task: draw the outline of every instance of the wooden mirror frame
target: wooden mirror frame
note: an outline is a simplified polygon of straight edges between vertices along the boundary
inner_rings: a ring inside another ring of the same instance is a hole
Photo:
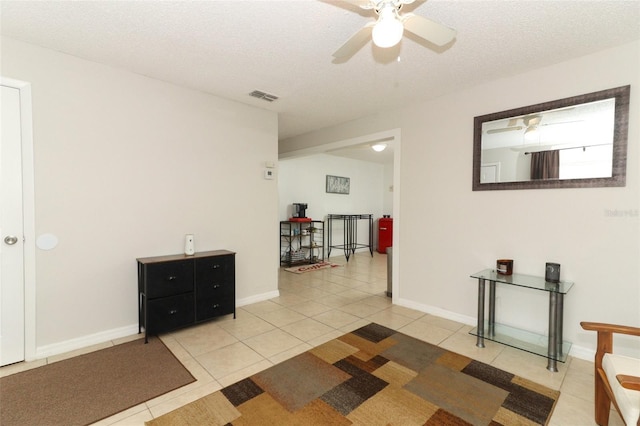
[[[528,106],[480,116],[474,117],[473,180],[472,186],[473,191],[560,188],[613,187],[621,187],[626,185],[626,167],[629,111],[630,85],[620,87]],[[581,104],[615,97],[615,117],[613,143],[612,177],[602,178],[538,180],[512,182],[480,183],[482,144],[482,123],[488,122]]]

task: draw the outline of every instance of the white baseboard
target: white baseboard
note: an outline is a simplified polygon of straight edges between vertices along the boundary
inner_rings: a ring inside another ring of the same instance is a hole
[[[594,362],[595,356],[595,350],[579,346],[573,345],[572,346],[569,352],[569,355],[576,358],[592,362]]]
[[[459,314],[436,307],[419,303],[406,299],[399,299],[393,302],[398,305],[441,317],[468,325],[472,326],[476,326],[477,322],[477,318]],[[572,346],[569,353],[570,356],[580,359],[593,362],[595,354],[595,350],[579,346],[573,345]]]
[[[36,348],[36,355],[35,359],[40,359],[56,355],[112,340],[132,335],[138,333],[138,325],[134,324],[68,340],[63,342],[43,346]],[[472,326],[476,326],[476,318],[449,311],[433,306],[419,303],[406,299],[398,299],[393,302],[398,305],[416,310]],[[236,306],[239,307],[267,300],[280,296],[278,290],[236,300]],[[593,361],[596,350],[573,345],[570,351],[571,356],[588,361]]]
[[[434,306],[417,303],[411,300],[399,298],[393,302],[398,305],[441,317],[468,325],[476,326],[476,318],[463,315],[442,309]]]
[[[275,290],[267,293],[264,293],[245,298],[241,299],[237,299],[236,304],[237,307],[244,306],[255,303],[268,300],[280,296],[279,290]]]
[[[61,342],[48,345],[42,346],[36,348],[35,358],[27,360],[30,361],[60,354],[117,339],[138,333],[138,324],[131,325],[104,331],[89,335],[76,338]],[[278,290],[261,294],[242,299],[237,300],[236,306],[243,306],[271,299],[280,296]]]
[[[93,345],[116,339],[132,335],[138,333],[138,324],[134,324],[132,325],[126,326],[76,338],[61,342],[48,345],[42,346],[36,348],[36,359],[40,359],[87,347]]]

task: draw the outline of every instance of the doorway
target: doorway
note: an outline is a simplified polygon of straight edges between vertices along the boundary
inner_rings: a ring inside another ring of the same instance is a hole
[[[399,264],[401,257],[401,248],[398,243],[400,233],[401,215],[399,207],[400,203],[400,187],[401,132],[399,128],[393,129],[343,140],[309,148],[288,152],[280,155],[279,159],[289,159],[333,152],[350,147],[357,147],[382,141],[386,141],[393,145],[393,172],[392,187],[388,189],[392,190],[392,214],[394,221],[392,271],[392,300],[400,296],[399,286],[400,278]]]

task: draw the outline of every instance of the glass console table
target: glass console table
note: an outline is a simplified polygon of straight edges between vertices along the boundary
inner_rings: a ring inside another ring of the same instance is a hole
[[[542,277],[519,274],[506,275],[498,274],[496,270],[487,269],[471,275],[472,278],[478,279],[478,300],[477,327],[471,330],[470,334],[477,336],[476,346],[484,348],[484,338],[503,344],[533,353],[548,358],[547,370],[557,372],[557,361],[566,362],[571,343],[563,341],[563,304],[564,296],[574,286],[572,282],[561,281],[557,283],[548,282]],[[495,323],[495,295],[496,283],[528,288],[549,293],[548,330],[548,336],[543,336],[530,332]],[[485,282],[489,280],[489,306],[488,319],[485,320]]]

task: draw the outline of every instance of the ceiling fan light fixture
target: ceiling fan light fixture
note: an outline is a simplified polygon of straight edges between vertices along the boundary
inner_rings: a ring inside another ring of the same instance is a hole
[[[378,143],[376,144],[371,146],[372,149],[377,152],[381,152],[386,149],[387,145],[388,144],[382,143]]]
[[[404,27],[397,14],[395,7],[391,4],[382,8],[379,13],[379,18],[372,31],[372,38],[375,45],[382,48],[386,48],[394,46],[399,43],[403,35]]]

